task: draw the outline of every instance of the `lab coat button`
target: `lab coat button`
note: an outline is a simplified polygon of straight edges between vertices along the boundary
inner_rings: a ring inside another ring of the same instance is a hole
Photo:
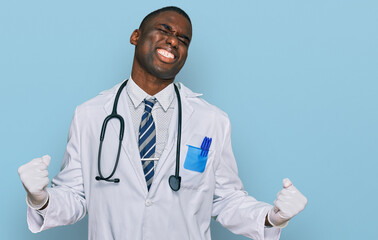
[[[149,199],[148,198],[145,202],[145,204],[147,207],[152,205],[152,201]]]

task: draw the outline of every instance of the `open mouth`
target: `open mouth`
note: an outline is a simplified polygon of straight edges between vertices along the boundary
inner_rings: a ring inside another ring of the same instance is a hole
[[[175,61],[175,55],[170,52],[164,49],[159,48],[158,50],[157,48],[157,52],[160,59],[161,60],[164,62],[169,63],[171,63]]]

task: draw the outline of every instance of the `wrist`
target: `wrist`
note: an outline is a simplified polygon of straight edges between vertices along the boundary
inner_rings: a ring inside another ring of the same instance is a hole
[[[268,213],[266,218],[266,222],[268,222],[271,226],[279,228],[283,228],[287,226],[289,222],[289,218],[288,220],[283,219],[279,214],[279,213],[275,211],[275,207],[273,207]],[[267,226],[269,226],[268,224]]]
[[[270,228],[274,226],[269,222],[268,217],[268,212],[265,219],[265,227]]]
[[[28,206],[32,209],[36,210],[40,210],[46,208],[49,200],[49,196],[47,192],[46,193],[46,194],[42,201],[37,201],[39,202],[34,201],[33,202],[28,193],[26,197],[26,202]]]

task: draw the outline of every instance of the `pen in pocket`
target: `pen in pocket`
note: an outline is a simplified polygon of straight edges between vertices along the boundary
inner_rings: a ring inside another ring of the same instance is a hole
[[[201,145],[201,156],[207,157],[208,155],[209,150],[212,140],[212,138],[205,137]]]

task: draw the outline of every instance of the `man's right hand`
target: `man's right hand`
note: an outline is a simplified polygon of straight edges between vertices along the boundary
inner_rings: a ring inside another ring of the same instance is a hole
[[[46,188],[49,182],[48,173],[47,169],[51,159],[50,155],[46,155],[41,158],[37,158],[25,164],[18,168],[18,172],[22,183],[27,193],[27,203],[31,208],[36,209],[41,209],[48,201],[48,194]]]

